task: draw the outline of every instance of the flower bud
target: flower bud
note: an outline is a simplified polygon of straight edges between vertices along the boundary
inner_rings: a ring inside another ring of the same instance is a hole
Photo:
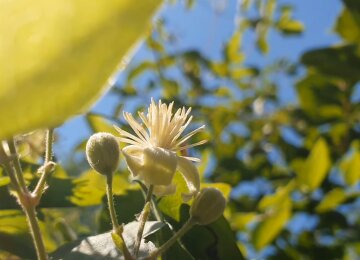
[[[203,188],[200,192],[195,198],[191,206],[190,211],[190,215],[196,224],[202,225],[206,225],[218,219],[223,213],[225,209],[226,205],[226,200],[222,193],[218,189],[212,188]]]
[[[114,173],[117,168],[119,163],[120,151],[118,143],[116,138],[112,134],[106,133],[96,133],[90,137],[87,143],[86,147],[86,151],[87,159],[91,167],[99,173],[105,175],[110,176]]]

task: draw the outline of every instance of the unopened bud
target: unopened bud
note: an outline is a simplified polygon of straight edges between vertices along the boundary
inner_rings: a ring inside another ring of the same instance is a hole
[[[226,200],[222,193],[218,189],[212,188],[203,188],[200,192],[195,198],[191,206],[190,211],[190,215],[196,224],[202,225],[206,225],[218,219],[223,213],[225,209],[226,205]]]
[[[111,175],[115,172],[117,168],[119,163],[120,151],[118,143],[116,138],[112,134],[106,133],[96,133],[90,137],[87,143],[86,147],[86,151],[87,159],[91,167],[99,173],[105,175]]]

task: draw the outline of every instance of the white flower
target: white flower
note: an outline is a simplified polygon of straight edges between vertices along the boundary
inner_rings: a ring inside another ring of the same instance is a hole
[[[142,112],[138,112],[143,124],[139,124],[130,113],[124,112],[124,117],[135,133],[134,135],[115,126],[120,135],[120,141],[129,144],[122,150],[126,160],[129,169],[133,176],[145,182],[146,185],[154,185],[154,193],[160,196],[173,193],[176,187],[172,182],[176,169],[183,175],[189,190],[189,194],[183,194],[184,200],[188,200],[199,191],[200,185],[200,180],[198,170],[191,161],[199,161],[199,158],[181,156],[179,152],[198,145],[204,144],[206,140],[191,144],[185,144],[194,134],[204,129],[204,125],[181,137],[181,135],[190,123],[193,117],[189,116],[191,108],[187,109],[183,108],[177,110],[176,114],[172,114],[173,102],[168,106],[160,101],[156,104],[152,99],[150,106],[146,115]]]

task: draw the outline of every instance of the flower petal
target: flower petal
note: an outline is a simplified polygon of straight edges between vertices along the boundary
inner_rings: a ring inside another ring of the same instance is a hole
[[[177,156],[174,152],[158,147],[149,147],[144,149],[143,159],[144,159],[143,163],[142,176],[146,184],[161,185],[170,185],[176,170],[177,166]]]
[[[189,200],[200,191],[200,178],[199,173],[197,169],[193,163],[189,160],[183,157],[177,157],[178,166],[178,170],[180,171],[184,178],[188,187],[189,191],[189,193],[183,193],[182,196],[184,201],[188,201]]]
[[[175,184],[171,184],[166,186],[162,185],[158,185],[154,186],[154,188],[153,192],[157,197],[161,197],[167,195],[171,195],[175,193],[176,191],[176,186]]]
[[[141,172],[143,165],[143,160],[142,158],[143,150],[141,147],[134,145],[130,145],[122,149],[122,151],[129,169],[131,173],[132,173],[134,177],[138,176]]]

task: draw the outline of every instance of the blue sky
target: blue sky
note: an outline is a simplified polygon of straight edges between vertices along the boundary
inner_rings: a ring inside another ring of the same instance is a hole
[[[192,49],[197,49],[210,58],[215,59],[220,58],[222,47],[232,34],[235,28],[235,22],[238,14],[236,0],[197,0],[193,9],[187,10],[182,3],[165,7],[160,14],[165,18],[168,30],[177,36],[176,42],[168,48],[172,51],[178,51]],[[303,52],[310,49],[339,43],[339,39],[332,31],[332,26],[341,9],[341,1],[337,0],[279,0],[277,5],[288,4],[296,5],[293,16],[305,24],[305,32],[300,36],[284,37],[275,31],[271,31],[269,38],[271,49],[268,55],[264,56],[255,49],[255,35],[251,32],[245,33],[242,47],[247,56],[246,63],[262,66],[270,63],[276,59],[283,57],[296,61]],[[78,143],[82,138],[87,138],[90,134],[83,119],[78,116],[69,120],[56,131],[60,137],[55,146],[55,153],[61,161],[66,159],[72,147]],[[107,114],[118,100],[108,93],[100,99],[91,110]],[[280,85],[281,89],[280,96],[286,102],[296,102],[296,97],[292,88],[293,82],[285,78],[280,78]],[[150,54],[141,46],[130,64],[131,65],[148,58]],[[141,97],[145,103],[149,103],[149,97]],[[118,76],[121,81],[123,73]]]

